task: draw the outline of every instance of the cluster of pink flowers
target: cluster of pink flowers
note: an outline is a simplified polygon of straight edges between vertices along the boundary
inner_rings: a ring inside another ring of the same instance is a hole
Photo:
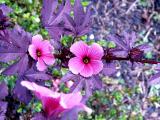
[[[76,56],[70,59],[68,64],[69,68],[70,71],[75,74],[79,74],[85,77],[89,77],[95,74],[98,74],[103,68],[103,64],[101,60],[104,54],[103,48],[98,44],[96,43],[94,43],[90,46],[89,46],[85,43],[82,41],[78,41],[71,46],[70,51]],[[32,37],[32,43],[29,47],[29,53],[33,59],[37,60],[37,69],[40,71],[42,71],[46,69],[47,67],[47,65],[53,65],[55,61],[54,54],[53,56],[52,52],[54,49],[49,42],[50,41],[44,40],[43,42],[43,39],[41,35],[37,35]]]
[[[43,107],[44,110],[48,117],[56,113],[60,114],[61,113],[68,109],[70,109],[76,106],[77,106],[91,114],[92,110],[83,104],[81,103],[82,97],[80,93],[79,92],[75,93],[66,94],[62,93],[58,93],[59,89],[58,88],[59,83],[60,83],[59,79],[58,79],[54,81],[53,80],[54,92],[51,90],[47,88],[40,86],[35,83],[26,81],[22,81],[21,84],[25,87],[34,92],[37,98],[41,100]],[[70,51],[76,56],[69,60],[68,66],[70,71],[75,74],[79,74],[83,76],[84,77],[89,77],[95,74],[98,74],[103,68],[103,64],[101,60],[104,54],[103,48],[99,45],[95,43],[90,46],[89,46],[84,42],[82,41],[78,41],[71,46]],[[36,35],[32,37],[32,44],[30,45],[28,50],[30,55],[33,59],[37,61],[36,65],[38,70],[40,71],[44,71],[47,67],[47,65],[53,65],[55,61],[55,58],[52,52],[53,52],[54,48],[53,48],[48,40],[43,40],[43,39],[41,35]],[[66,83],[67,87],[71,87],[73,83],[72,81]]]

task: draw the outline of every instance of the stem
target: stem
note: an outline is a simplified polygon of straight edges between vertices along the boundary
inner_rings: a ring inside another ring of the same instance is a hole
[[[118,57],[111,54],[107,54],[105,55],[101,58],[107,61],[111,61],[115,60],[120,61],[129,61],[133,63],[133,62],[137,62],[145,64],[144,63],[152,64],[156,64],[160,63],[160,61],[159,61],[152,59],[153,60],[149,59],[142,58],[136,59],[138,58],[132,58],[131,55],[129,55],[126,57]],[[74,56],[69,50],[65,49],[64,48],[63,52],[62,52],[59,54],[54,54],[55,58],[61,59],[61,60],[65,61],[69,61],[70,58],[74,57]],[[68,55],[69,57],[67,57]]]
[[[141,60],[135,60],[135,62],[145,63],[152,64],[156,64],[160,63],[159,61],[151,60],[143,59]]]
[[[122,61],[126,61],[137,62],[145,64],[144,63],[152,64],[156,64],[160,63],[159,61],[146,59],[135,59],[128,57],[123,58],[123,57],[110,56],[106,56],[106,58],[104,55],[103,59],[111,61],[114,60]]]

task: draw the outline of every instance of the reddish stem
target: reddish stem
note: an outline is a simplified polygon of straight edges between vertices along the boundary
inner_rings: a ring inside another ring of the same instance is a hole
[[[106,53],[108,54],[104,55],[102,59],[106,60],[107,61],[111,61],[115,60],[122,61],[129,61],[133,63],[133,62],[137,62],[145,64],[144,63],[152,64],[156,64],[160,63],[160,61],[152,60],[141,58],[142,59],[138,58],[140,59],[134,58],[132,58],[131,55],[129,55],[126,57],[119,57],[115,56],[112,54]],[[68,56],[73,57],[73,55],[69,50],[65,49],[61,54],[54,54],[55,58],[61,59],[62,61],[62,59],[66,61],[67,60],[65,60],[67,55],[70,55]],[[70,58],[67,58],[68,61]]]

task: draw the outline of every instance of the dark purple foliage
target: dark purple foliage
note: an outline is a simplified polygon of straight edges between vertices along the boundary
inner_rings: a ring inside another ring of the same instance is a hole
[[[28,103],[26,102],[30,101],[32,96],[31,95],[27,89],[21,86],[20,82],[23,80],[37,81],[38,80],[47,80],[51,78],[51,77],[44,72],[40,72],[36,70],[36,68],[33,69],[33,67],[35,63],[33,59],[29,56],[28,52],[28,48],[31,43],[31,40],[32,36],[28,33],[18,26],[15,26],[14,29],[10,30],[6,30],[2,32],[1,33],[0,44],[1,42],[0,53],[0,61],[5,62],[13,61],[14,60],[15,62],[3,71],[2,74],[7,75],[17,75],[18,79],[17,78],[16,84],[14,89],[14,93],[17,98],[22,101]]]
[[[0,101],[0,120],[5,120],[6,117],[5,114],[7,110],[7,102]]]
[[[64,112],[58,117],[54,115],[50,116],[51,117],[46,117],[43,113],[39,113],[35,114],[35,116],[31,119],[34,120],[77,120],[78,118],[78,112],[82,111],[81,110],[80,108],[76,107],[73,108],[69,110],[64,111]]]
[[[160,83],[160,72],[159,72],[155,74],[148,80],[150,81],[148,81],[150,85],[155,85]]]
[[[85,93],[84,101],[85,101],[91,96],[92,92],[98,89],[102,89],[103,85],[103,84],[99,76],[96,75],[88,78],[83,77],[79,75],[75,75],[70,72],[66,73],[61,79],[61,82],[66,82],[71,80],[75,83],[71,86],[70,91],[71,92],[77,92],[83,89],[84,89]]]
[[[65,14],[65,21],[64,30],[65,34],[70,35],[74,35],[72,36],[77,37],[85,35],[89,32],[91,25],[91,6],[88,6],[85,12],[84,9],[81,3],[81,0],[75,0],[75,3],[73,9],[74,14],[74,18],[69,15],[71,14]]]
[[[81,110],[77,107],[72,108],[71,110],[65,111],[62,115],[60,120],[77,120],[78,118],[78,112]]]
[[[43,113],[37,113],[37,115],[36,113],[32,119],[33,120],[47,120],[47,119]]]
[[[146,43],[147,44],[138,45],[136,46],[135,44],[137,40],[136,34],[134,32],[130,33],[124,32],[123,35],[124,36],[120,38],[119,36],[109,36],[109,38],[110,40],[115,42],[118,48],[119,47],[121,50],[117,53],[119,54],[117,54],[114,52],[115,55],[120,55],[120,57],[127,57],[127,55],[131,55],[129,56],[134,59],[135,58],[137,59],[138,56],[138,59],[143,57],[143,53],[148,51],[151,50],[151,46]]]
[[[7,86],[4,82],[0,84],[0,98],[1,100],[5,98],[8,94],[8,87]]]
[[[14,26],[16,27],[12,30],[7,30],[0,34],[0,46],[1,44],[0,53],[0,61],[3,62],[7,62],[11,61],[16,60],[16,62],[10,66],[4,71],[3,70],[3,74],[8,75],[18,74],[19,75],[23,74],[25,71],[26,70],[28,69],[29,65],[28,47],[31,42],[31,35],[23,30],[23,29],[18,26]]]
[[[29,92],[31,91],[29,91],[20,84],[22,82],[20,81],[27,80],[22,78],[23,77],[18,77],[20,78],[17,78],[15,86],[13,90],[14,99],[15,98],[19,99],[18,100],[23,102],[27,104],[32,98],[32,94]]]
[[[8,94],[8,87],[7,86],[4,82],[0,84],[0,120],[4,120],[5,118],[5,114],[7,110],[7,102],[5,102],[3,101]]]
[[[8,15],[11,11],[12,13],[12,9],[7,6],[4,4],[0,4],[0,8],[3,13],[3,15]]]
[[[110,76],[116,73],[116,63],[114,62],[105,62],[104,65],[104,69],[103,67],[102,73],[107,76]]]
[[[70,13],[71,7],[70,0],[66,0],[66,2],[64,2],[64,0],[63,1],[60,5],[58,1],[59,0],[43,0],[43,5],[41,13],[42,18],[42,22],[43,26],[47,29],[50,35],[54,40],[58,40],[60,39],[63,32],[63,22],[62,24],[63,17],[65,13]]]
[[[4,4],[0,4],[0,30],[3,30],[10,26],[11,26],[11,22],[10,22],[8,17],[7,16],[11,11],[12,13],[12,9],[8,7]]]
[[[160,64],[158,64],[155,70],[158,71],[152,76],[151,77],[148,81],[149,83],[149,85],[153,85],[160,84]]]
[[[20,75],[16,82],[15,88],[14,89],[14,93],[15,97],[16,97],[21,101],[27,103],[31,100],[32,96],[30,92],[31,91],[29,91],[19,83],[21,83],[21,81],[26,80],[34,82],[39,84],[43,84],[44,86],[44,81],[46,80],[50,80],[52,77],[49,75],[45,73],[47,72],[40,72],[35,69],[37,68],[32,67],[32,68],[28,70],[21,76]]]

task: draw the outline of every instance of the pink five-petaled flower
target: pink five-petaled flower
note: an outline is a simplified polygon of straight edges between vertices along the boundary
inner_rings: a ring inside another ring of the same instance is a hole
[[[41,35],[36,35],[32,37],[32,44],[30,45],[29,46],[28,50],[31,57],[36,60],[38,61],[36,65],[38,70],[40,71],[44,71],[47,67],[47,65],[52,65],[55,61],[55,59],[52,53],[53,49],[54,50],[49,41],[48,40],[44,40],[43,42],[43,39]]]
[[[58,116],[66,110],[67,110],[71,109],[75,107],[79,107],[81,109],[86,111],[90,114],[92,111],[92,110],[83,104],[81,102],[82,98],[82,94],[81,96],[80,92],[67,94],[55,92],[45,87],[41,86],[38,85],[33,82],[23,81],[21,82],[22,86],[23,86],[34,92],[34,93],[39,100],[41,100],[43,108],[47,117],[54,116],[52,115],[57,116],[58,114]]]
[[[104,53],[103,49],[99,44],[95,43],[94,43],[90,46],[89,46],[85,43],[83,41],[79,41],[75,43],[71,46],[70,50],[76,57],[70,59],[69,62],[68,67],[69,65],[69,69],[72,73],[77,74],[79,74],[85,77],[89,77],[93,75],[94,74],[98,74],[103,68],[103,64],[101,60],[102,56],[103,58]]]

